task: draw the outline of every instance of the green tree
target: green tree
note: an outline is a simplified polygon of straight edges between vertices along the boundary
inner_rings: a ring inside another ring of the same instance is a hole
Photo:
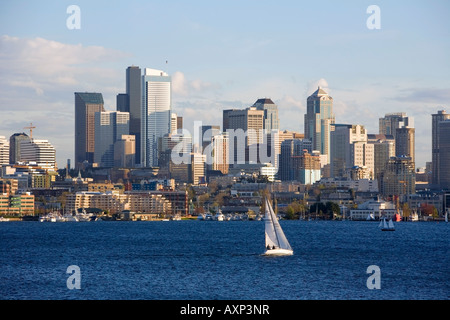
[[[291,207],[293,206],[288,206],[286,210],[285,218],[290,220],[295,219],[295,213],[293,208]]]

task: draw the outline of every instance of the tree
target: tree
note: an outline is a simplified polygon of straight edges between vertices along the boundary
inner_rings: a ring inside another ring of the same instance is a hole
[[[293,208],[291,207],[293,206],[288,206],[286,211],[285,218],[290,220],[295,219],[295,213]]]

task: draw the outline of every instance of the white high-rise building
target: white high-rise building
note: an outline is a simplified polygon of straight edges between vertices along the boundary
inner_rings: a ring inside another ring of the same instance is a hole
[[[10,152],[9,142],[6,138],[5,136],[0,136],[0,166],[2,165],[9,164],[9,150]]]
[[[20,151],[21,155],[20,157],[21,161],[30,162],[35,162],[38,164],[45,164],[52,167],[56,168],[56,151],[52,144],[51,145],[48,140],[30,139],[32,140],[27,140],[21,141]]]
[[[158,70],[146,68],[142,77],[142,96],[141,139],[141,166],[148,167],[158,166],[158,139],[164,136],[165,134],[170,133],[171,127],[171,77],[165,72]]]

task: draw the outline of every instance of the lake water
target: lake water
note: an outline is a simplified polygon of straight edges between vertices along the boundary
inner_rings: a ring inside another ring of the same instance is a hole
[[[282,221],[281,225],[294,251],[294,256],[278,257],[261,256],[264,250],[264,223],[260,221],[240,221],[96,222],[74,223],[0,222],[0,298],[24,300],[39,299],[64,300],[68,299],[145,300],[334,300],[402,299],[446,300],[450,298],[449,224],[432,222],[401,222],[396,224],[396,232],[381,232],[376,222],[330,221]],[[80,289],[68,290],[67,279],[73,274],[65,272],[69,266],[79,266]],[[373,274],[366,271],[372,265],[379,267],[380,289],[368,289],[367,281]]]

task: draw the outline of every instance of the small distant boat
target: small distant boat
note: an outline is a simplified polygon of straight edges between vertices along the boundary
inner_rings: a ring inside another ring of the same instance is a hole
[[[417,213],[418,212],[414,212],[410,215],[409,220],[414,222],[416,221],[419,221],[419,217]]]
[[[270,203],[266,197],[265,208],[265,245],[267,250],[265,251],[264,255],[276,256],[293,255],[293,251],[282,229]]]
[[[220,211],[214,216],[214,220],[219,221],[224,221],[225,216],[223,215],[221,211]]]
[[[0,222],[6,222],[11,220],[8,218],[4,218],[3,216],[1,217],[0,218]]]
[[[375,218],[373,213],[371,213],[367,215],[366,220],[369,221],[374,221],[375,219]]]
[[[445,222],[448,223],[448,209],[446,209],[445,216]]]
[[[204,214],[200,214],[197,216],[197,220],[205,220],[205,215]]]
[[[386,222],[386,218],[383,218],[381,222],[380,223],[379,227],[380,227],[382,231],[395,231],[395,228],[392,219],[391,220],[390,218],[388,222]]]

